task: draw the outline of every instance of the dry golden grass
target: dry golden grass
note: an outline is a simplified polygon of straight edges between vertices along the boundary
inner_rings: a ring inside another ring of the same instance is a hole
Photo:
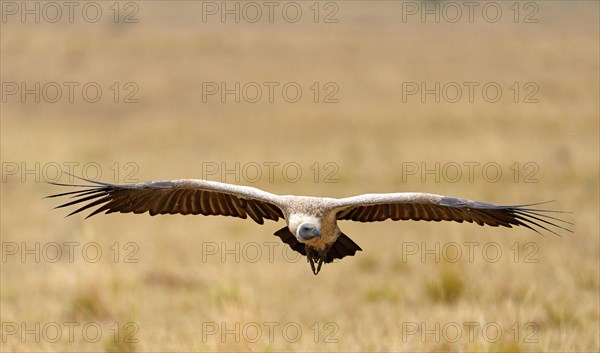
[[[78,99],[73,103],[22,103],[12,97],[2,104],[1,141],[3,167],[1,229],[4,258],[1,267],[2,351],[479,351],[599,351],[599,277],[598,2],[540,2],[539,24],[516,24],[511,21],[440,24],[401,21],[400,3],[343,2],[335,24],[201,23],[198,2],[183,2],[167,7],[160,2],[140,4],[139,24],[118,26],[108,22],[67,24],[3,23],[0,44],[2,82],[99,82],[110,99],[108,85],[133,81],[139,86],[138,104],[114,104],[107,98],[93,105]],[[259,225],[233,218],[120,215],[63,218],[65,210],[49,211],[58,202],[41,198],[62,189],[34,180],[36,175],[8,174],[5,168],[16,163],[31,168],[37,161],[43,166],[53,162],[99,163],[106,181],[114,181],[110,165],[136,162],[138,181],[202,177],[203,163],[295,162],[302,166],[304,178],[293,184],[280,176],[253,184],[270,192],[338,197],[367,192],[425,191],[503,204],[556,200],[549,208],[574,211],[563,217],[575,223],[574,233],[543,237],[524,229],[490,229],[468,224],[438,224],[415,222],[365,224],[341,223],[342,229],[365,251],[326,267],[315,277],[303,260],[285,262],[278,239],[272,235],[283,223]],[[307,95],[311,83],[335,82],[339,86],[338,103],[240,103],[202,102],[202,82],[300,82]],[[478,99],[473,103],[402,102],[402,82],[499,82],[508,97],[511,82],[538,83],[537,104],[514,103],[508,98],[494,104]],[[455,183],[409,176],[403,180],[402,163],[497,162],[506,176],[496,183],[484,181],[479,173],[471,183],[464,177]],[[451,243],[478,242],[474,261],[412,257],[402,258],[406,244],[444,247]],[[63,243],[63,257],[55,263],[8,255],[6,245],[15,243],[29,247]],[[257,246],[264,252],[259,262],[203,255],[203,246],[214,243],[249,250]],[[64,332],[58,343],[32,336],[6,335],[10,322],[32,328],[57,322]],[[78,329],[70,343],[64,323],[98,323],[103,333],[97,342],[86,342]],[[313,182],[310,165],[334,162],[339,168],[336,183]],[[513,182],[510,165],[534,162],[539,168],[536,183]],[[252,335],[205,335],[210,325],[264,330],[255,343]],[[95,242],[104,252],[95,264],[81,258],[81,246]],[[503,252],[499,262],[486,261],[480,253],[483,245],[496,244]],[[499,325],[505,333],[496,341],[482,336],[482,325]],[[302,335],[296,343],[281,332],[284,325],[300,326]],[[124,263],[128,242],[138,246],[137,263]],[[438,325],[440,336],[407,333],[415,325],[430,330]],[[79,243],[73,263],[67,259],[65,242]],[[266,241],[277,244],[273,261],[268,261]],[[467,333],[468,324],[479,325],[472,340]],[[113,260],[112,244],[120,246],[119,261]],[[279,323],[271,336],[265,323]],[[524,262],[535,248],[535,263]],[[114,340],[114,322],[119,324],[119,339]],[[130,332],[137,342],[127,342],[123,337]],[[453,340],[457,326],[463,335]]]

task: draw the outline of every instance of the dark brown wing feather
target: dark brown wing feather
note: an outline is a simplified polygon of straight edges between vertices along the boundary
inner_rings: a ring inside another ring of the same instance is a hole
[[[158,214],[207,215],[218,215],[238,217],[245,219],[250,216],[256,223],[263,224],[265,219],[276,221],[280,218],[284,218],[282,210],[275,203],[277,196],[254,188],[233,185],[199,180],[187,180],[154,182],[138,184],[116,185],[86,180],[94,185],[77,185],[50,183],[55,185],[84,187],[87,189],[51,195],[47,197],[69,197],[74,199],[57,207],[59,208],[77,205],[81,207],[72,212],[68,216],[78,213],[93,207],[99,206],[85,218],[87,218],[102,212],[106,214],[115,212],[126,213],[148,213],[153,216]]]
[[[352,197],[340,200],[337,215],[337,220],[349,220],[363,222],[371,222],[382,221],[387,219],[398,220],[450,221],[475,223],[482,225],[511,227],[516,226],[522,226],[540,233],[535,227],[557,234],[551,227],[573,232],[557,223],[573,224],[549,215],[549,213],[565,213],[557,211],[529,208],[537,204],[513,206],[500,206],[481,202],[430,194],[414,193],[405,193],[403,194],[374,194]]]

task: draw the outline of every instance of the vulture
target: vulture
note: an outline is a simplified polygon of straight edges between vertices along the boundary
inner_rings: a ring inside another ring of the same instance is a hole
[[[322,264],[353,255],[362,249],[338,228],[338,221],[347,220],[362,222],[377,222],[386,220],[443,221],[467,222],[496,227],[522,226],[541,234],[540,229],[558,235],[558,229],[573,232],[565,225],[570,223],[551,215],[565,212],[534,208],[538,203],[521,205],[503,206],[482,202],[433,194],[414,192],[367,194],[343,198],[331,198],[272,194],[256,188],[205,180],[187,179],[116,185],[77,177],[89,184],[80,185],[49,182],[53,185],[84,188],[78,190],[50,195],[49,198],[69,196],[72,200],[60,205],[55,208],[79,205],[69,216],[97,206],[86,218],[101,213],[148,213],[152,216],[160,214],[205,215],[215,215],[230,216],[245,219],[249,217],[258,224],[263,224],[265,219],[277,221],[281,218],[288,224],[273,234],[278,237],[295,251],[306,257],[313,273],[317,275],[321,269]]]

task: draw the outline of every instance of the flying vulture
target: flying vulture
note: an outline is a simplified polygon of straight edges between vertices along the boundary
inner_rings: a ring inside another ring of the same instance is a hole
[[[559,229],[572,232],[558,223],[573,224],[549,215],[558,211],[530,208],[540,203],[511,206],[502,206],[481,202],[426,193],[408,193],[367,194],[339,199],[288,195],[277,195],[255,188],[205,180],[187,179],[118,185],[78,178],[90,183],[86,185],[51,183],[58,186],[81,187],[86,189],[56,194],[47,197],[70,196],[73,200],[56,207],[60,208],[78,204],[82,206],[69,214],[69,216],[99,205],[87,218],[102,212],[106,214],[115,212],[140,214],[147,212],[152,216],[159,214],[206,215],[234,216],[245,219],[249,218],[262,225],[265,219],[277,221],[282,217],[288,225],[273,233],[295,251],[307,257],[314,275],[318,274],[322,265],[354,254],[362,249],[340,230],[336,221],[345,220],[368,222],[394,220],[475,222],[479,225],[512,227],[522,226],[540,233],[539,228],[557,235],[555,231]]]

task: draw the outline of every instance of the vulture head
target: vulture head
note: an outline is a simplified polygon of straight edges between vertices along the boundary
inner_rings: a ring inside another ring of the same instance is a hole
[[[298,226],[296,233],[297,240],[303,243],[311,239],[313,239],[317,237],[321,237],[321,232],[319,228],[314,224],[306,222],[304,222]]]

